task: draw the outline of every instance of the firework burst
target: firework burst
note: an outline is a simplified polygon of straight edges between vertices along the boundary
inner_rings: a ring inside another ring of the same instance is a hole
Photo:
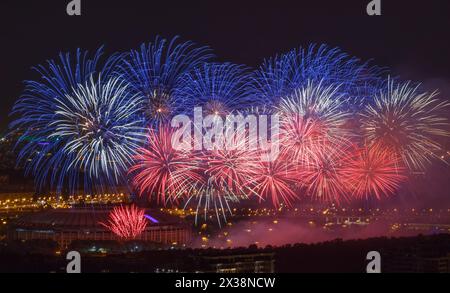
[[[145,230],[148,224],[148,221],[145,217],[145,209],[141,209],[133,205],[131,206],[124,206],[116,207],[110,212],[108,222],[106,223],[99,223],[103,226],[112,232],[120,238],[126,240],[133,240],[139,237]]]
[[[316,85],[310,81],[307,86],[295,91],[293,95],[282,99],[277,109],[281,119],[281,128],[282,132],[281,145],[282,155],[297,162],[309,164],[312,161],[318,161],[321,154],[330,150],[341,147],[349,142],[350,133],[347,126],[350,114],[344,110],[344,106],[345,100],[342,94],[338,94],[339,86],[323,86],[321,82]]]
[[[252,197],[269,201],[277,208],[284,205],[292,206],[302,194],[329,204],[338,204],[354,199],[382,199],[394,195],[406,179],[408,172],[423,171],[433,159],[439,159],[443,153],[444,140],[450,136],[448,116],[449,103],[409,82],[402,83],[389,79],[380,79],[382,71],[346,54],[339,49],[313,45],[268,59],[253,74],[244,66],[227,63],[209,63],[212,56],[208,47],[198,47],[193,43],[157,38],[154,42],[122,55],[116,54],[101,63],[101,48],[92,56],[78,49],[75,58],[67,54],[35,68],[42,79],[25,82],[25,91],[14,107],[12,114],[18,116],[10,127],[20,134],[18,164],[35,177],[37,189],[56,189],[57,193],[74,193],[83,186],[86,193],[113,191],[128,184],[127,172],[135,190],[158,204],[196,205],[197,218],[203,211],[206,219],[216,217],[219,223],[227,218],[232,206]],[[133,206],[115,208],[104,226],[123,239],[135,239],[144,231],[147,224],[143,210]],[[191,137],[189,146],[176,149],[176,135],[170,124],[184,124],[192,116],[180,115],[178,121],[170,120],[177,114],[191,113],[194,109],[194,123],[189,123]],[[264,158],[267,143],[279,156]],[[235,133],[230,146],[228,128],[231,123]],[[234,130],[234,124],[240,124],[242,129]],[[250,136],[257,137],[257,142],[249,141]],[[203,113],[196,112],[196,107],[202,107]]]
[[[205,174],[211,178],[211,182],[220,190],[235,194],[245,194],[244,187],[245,183],[251,180],[251,170],[257,166],[259,159],[257,151],[252,151],[245,149],[240,149],[236,150],[220,150],[209,152],[207,155]]]
[[[387,88],[374,97],[374,102],[368,105],[362,115],[362,124],[366,140],[368,144],[386,148],[392,151],[398,156],[402,158],[404,164],[412,171],[423,170],[430,161],[434,158],[438,158],[438,153],[443,149],[438,139],[450,136],[448,120],[443,111],[448,108],[449,103],[438,99],[436,92],[432,93],[422,92],[419,90],[419,86],[414,86],[410,83],[397,84],[391,80],[388,83]]]
[[[117,78],[108,77],[109,67],[98,70],[104,73],[101,77],[95,73],[101,50],[97,52],[93,59],[89,59],[79,51],[73,67],[69,55],[61,55],[61,60],[64,70],[54,61],[50,61],[49,69],[40,66],[39,72],[43,74],[42,82],[30,81],[26,82],[27,87],[24,94],[15,105],[13,113],[20,116],[10,127],[24,132],[19,140],[21,148],[19,155],[19,163],[24,162],[27,172],[35,176],[38,190],[49,184],[60,193],[64,190],[72,193],[83,184],[86,192],[94,192],[114,189],[124,183],[123,179],[130,164],[135,150],[142,142],[144,138],[143,120],[136,118],[141,98],[128,92],[128,85]],[[29,140],[29,136],[36,139]]]
[[[221,219],[227,220],[227,212],[232,215],[230,203],[237,203],[244,199],[247,199],[249,190],[246,184],[252,180],[252,170],[257,167],[260,159],[258,150],[253,148],[251,140],[246,131],[242,132],[236,129],[227,136],[226,144],[223,149],[216,149],[209,151],[205,151],[197,152],[198,161],[202,162],[202,168],[205,178],[204,185],[197,189],[197,192],[188,199],[187,204],[194,199],[197,205],[197,215],[200,211],[204,211],[205,219],[210,209],[214,210],[220,225]]]
[[[228,63],[221,64],[213,63],[207,63],[184,76],[182,85],[177,91],[177,103],[181,104],[188,109],[193,109],[196,107],[202,107],[205,115],[218,115],[222,116],[227,115],[234,111],[244,109],[256,100],[250,99],[247,89],[249,78],[246,68],[242,66]]]
[[[118,184],[131,163],[131,159],[137,147],[142,143],[144,136],[144,129],[142,125],[142,121],[133,119],[139,111],[138,105],[140,100],[138,96],[128,96],[127,91],[127,85],[115,78],[111,79],[104,84],[100,79],[95,83],[92,77],[90,82],[80,86],[74,91],[73,95],[55,99],[56,107],[55,120],[48,125],[56,132],[49,134],[49,140],[62,140],[66,142],[62,151],[70,157],[73,153],[74,160],[67,166],[67,170],[81,170],[92,180],[98,180]]]
[[[198,223],[199,216],[204,215],[204,220],[207,221],[209,212],[213,211],[217,220],[217,222],[221,227],[222,221],[227,222],[227,214],[232,215],[230,203],[239,203],[241,199],[236,193],[234,193],[227,189],[226,190],[222,189],[216,185],[212,178],[206,178],[206,183],[189,196],[186,201],[185,208],[190,205],[191,201],[195,201],[196,208],[196,212],[195,223]]]
[[[181,78],[185,73],[189,72],[201,64],[210,60],[213,56],[208,47],[198,47],[192,42],[179,42],[177,36],[170,41],[157,37],[155,41],[147,45],[142,43],[140,50],[132,50],[129,54],[129,58],[125,59],[120,66],[119,72],[131,85],[133,90],[146,98],[144,102],[144,114],[150,124],[157,122],[157,124],[170,118],[181,109],[181,105],[174,102],[174,92],[182,83]]]
[[[363,97],[367,91],[372,88],[371,84],[378,80],[377,76],[381,74],[382,70],[372,67],[356,58],[350,56],[342,51],[338,48],[330,48],[325,45],[318,46],[312,45],[306,48],[295,49],[285,54],[280,55],[265,61],[261,67],[255,72],[254,79],[254,88],[255,94],[263,99],[266,104],[277,105],[281,98],[291,95],[298,89],[307,85],[308,81],[312,81],[317,82],[322,81],[325,86],[332,84],[341,84],[340,91],[348,96],[359,96]],[[364,92],[354,92],[362,89],[361,85],[364,85]]]
[[[274,207],[278,208],[283,204],[291,206],[298,197],[295,188],[299,183],[297,170],[296,166],[284,158],[279,158],[275,160],[261,160],[256,168],[252,170],[252,180],[248,182],[248,187],[251,191],[250,195],[255,194],[262,200],[270,199]]]
[[[194,192],[202,183],[204,179],[200,161],[189,150],[177,150],[173,148],[172,140],[174,132],[170,127],[161,125],[158,130],[151,129],[148,135],[146,147],[138,149],[138,155],[135,156],[136,164],[130,168],[129,172],[133,177],[133,184],[142,196],[145,192],[150,197],[155,196],[157,202],[166,204],[168,200],[172,200]]]
[[[350,188],[355,196],[359,198],[369,198],[373,196],[380,200],[393,194],[397,191],[401,183],[406,180],[405,170],[402,166],[401,159],[396,155],[385,149],[380,149],[373,147],[360,150],[345,163],[346,165],[344,173]]]
[[[329,149],[326,151],[321,153],[317,156],[317,160],[304,162],[301,169],[299,171],[299,177],[308,195],[322,202],[333,203],[339,204],[343,201],[349,201],[348,193],[349,193],[345,175],[346,167],[345,163],[351,155],[347,147],[343,149]]]

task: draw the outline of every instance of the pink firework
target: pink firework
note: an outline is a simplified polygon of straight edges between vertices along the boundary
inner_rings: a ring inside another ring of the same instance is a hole
[[[252,180],[249,184],[252,194],[256,194],[261,199],[265,199],[270,198],[275,208],[279,208],[281,204],[285,204],[288,206],[292,206],[294,200],[298,198],[297,194],[295,192],[295,187],[298,183],[298,177],[295,165],[292,164],[283,158],[278,158],[277,160],[265,162],[261,161],[256,169],[253,170]]]
[[[339,148],[343,145],[348,144],[349,131],[347,125],[350,117],[349,113],[345,111],[345,100],[339,90],[339,86],[324,86],[321,82],[317,83],[309,82],[307,85],[295,91],[292,95],[282,98],[278,110],[281,120],[282,153],[297,162],[311,163],[320,159],[321,154],[335,148]]]
[[[148,144],[146,148],[139,148],[138,154],[135,158],[136,164],[130,168],[129,173],[133,175],[133,185],[138,191],[140,195],[147,194],[149,198],[156,197],[157,203],[161,203],[166,204],[168,200],[172,200],[184,195],[195,189],[196,184],[203,180],[200,170],[201,164],[191,152],[180,150],[175,150],[172,145],[172,140],[173,130],[166,126],[161,126],[159,130],[150,130],[148,137]]]
[[[395,193],[398,189],[401,183],[406,180],[405,169],[401,164],[402,160],[392,152],[384,148],[380,148],[374,146],[357,151],[355,156],[349,160],[345,171],[346,173],[347,181],[352,189],[355,196],[359,198],[367,198],[374,196],[379,200]]]
[[[301,170],[299,171],[300,177],[309,195],[323,202],[334,203],[338,204],[344,200],[348,200],[348,192],[345,174],[346,162],[351,153],[348,150],[336,148],[337,149],[328,149],[327,151],[320,153],[316,161],[308,161],[303,164]]]
[[[148,223],[147,219],[145,217],[145,210],[132,205],[133,206],[124,206],[116,207],[110,212],[108,222],[106,223],[99,223],[108,229],[116,235],[121,238],[127,240],[131,240],[135,239],[141,235],[146,228]]]
[[[309,118],[296,114],[286,115],[282,118],[281,128],[281,149],[282,155],[297,162],[302,162],[317,161],[320,154],[330,144],[327,138],[325,129],[319,121],[315,119]]]
[[[237,195],[244,195],[245,184],[252,180],[252,170],[258,167],[260,159],[259,152],[251,147],[249,140],[245,133],[239,134],[235,130],[233,138],[233,143],[228,146],[223,150],[215,150],[203,153],[203,160],[205,163],[205,174],[209,177],[210,183],[214,185],[216,189]]]
[[[247,199],[249,190],[246,184],[252,180],[252,171],[257,167],[260,160],[259,153],[256,146],[251,143],[247,131],[235,131],[228,133],[223,145],[223,147],[216,147],[211,150],[195,152],[196,160],[200,162],[203,173],[204,179],[201,184],[197,184],[195,191],[188,196],[187,205],[193,198],[196,203],[197,216],[200,211],[204,211],[206,220],[209,210],[214,210],[220,226],[221,219],[227,220],[227,211],[232,215],[230,203],[239,203],[241,199]]]
[[[205,156],[207,156],[206,165],[206,173],[209,177],[214,185],[220,190],[228,191],[234,193],[238,193],[244,191],[244,184],[250,180],[251,180],[251,171],[256,164],[257,156],[249,157],[249,151],[212,151]]]

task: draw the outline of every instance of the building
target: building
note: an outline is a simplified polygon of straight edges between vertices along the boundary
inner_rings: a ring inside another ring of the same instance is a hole
[[[419,272],[424,273],[450,273],[450,254],[449,252],[446,256],[428,257],[424,257],[419,259]]]
[[[450,253],[442,254],[438,253],[438,254],[422,256],[422,255],[403,253],[399,251],[395,253],[390,253],[386,255],[383,259],[384,259],[382,267],[384,272],[407,273],[450,273]]]
[[[275,253],[254,252],[249,253],[241,252],[243,253],[217,255],[197,256],[195,261],[197,270],[206,273],[275,273]]]
[[[98,223],[107,222],[110,210],[106,209],[91,208],[89,209],[55,209],[42,212],[25,214],[17,220],[11,223],[8,229],[8,240],[51,240],[57,242],[61,249],[66,249],[72,242],[77,240],[96,241],[116,241],[120,240],[116,235]],[[156,210],[148,210],[146,214],[146,219],[150,222],[146,229],[137,240],[158,243],[166,245],[180,245],[189,244],[192,238],[192,231],[190,226],[179,218],[164,214]]]

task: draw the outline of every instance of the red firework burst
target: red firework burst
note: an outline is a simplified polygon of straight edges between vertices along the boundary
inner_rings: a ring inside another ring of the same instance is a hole
[[[206,167],[206,173],[210,178],[213,184],[220,190],[228,191],[234,193],[243,192],[245,183],[251,180],[251,170],[255,168],[258,157],[253,156],[249,156],[250,152],[243,150],[238,151],[214,151],[207,154]]]
[[[320,83],[309,82],[308,85],[296,91],[290,96],[282,98],[278,107],[278,112],[281,119],[282,148],[281,149],[283,154],[296,161],[309,163],[320,160],[321,154],[335,148],[341,148],[341,145],[348,144],[348,140],[349,130],[346,126],[350,117],[349,113],[343,111],[345,102],[342,95],[338,91],[339,86],[324,86]]]
[[[402,182],[406,180],[405,169],[401,164],[401,158],[397,156],[392,152],[384,148],[378,148],[374,146],[357,151],[356,155],[348,161],[347,167],[345,169],[347,180],[352,189],[355,196],[359,198],[368,198],[374,196],[380,200],[383,196],[387,197],[396,192]]]
[[[252,176],[252,170],[258,167],[260,159],[259,152],[251,148],[248,138],[245,133],[240,134],[235,130],[233,138],[234,143],[229,145],[223,150],[216,150],[203,153],[203,160],[205,163],[205,174],[210,178],[210,182],[219,190],[231,193],[244,195],[245,184],[251,180]]]
[[[349,151],[336,148],[337,149],[329,149],[325,152],[320,153],[317,160],[305,162],[299,172],[301,179],[309,195],[317,198],[318,200],[326,202],[339,204],[343,200],[348,200],[348,192],[345,174],[345,163],[350,155]]]
[[[136,157],[136,164],[130,168],[129,173],[133,175],[133,184],[141,196],[146,192],[150,198],[155,195],[158,205],[161,201],[166,205],[168,199],[173,200],[195,188],[196,184],[203,180],[200,170],[201,165],[189,151],[185,151],[175,150],[172,145],[172,140],[173,130],[166,126],[161,126],[158,131],[150,130],[148,137],[148,146],[145,148],[140,148]]]
[[[249,187],[251,190],[252,194],[256,194],[262,199],[271,198],[274,207],[278,208],[281,204],[285,204],[291,207],[293,202],[298,197],[294,190],[295,186],[298,182],[298,177],[296,169],[296,166],[290,163],[285,159],[280,157],[277,160],[268,162],[260,161],[257,168],[253,170],[252,179],[249,183]]]
[[[106,223],[99,223],[108,229],[116,235],[122,239],[131,240],[135,239],[140,236],[147,226],[148,222],[145,216],[145,210],[132,205],[133,206],[124,206],[116,207],[110,212],[108,222]]]
[[[324,135],[324,128],[317,120],[296,114],[285,115],[282,120],[281,128],[282,132],[281,145],[281,149],[282,155],[298,162],[316,161],[320,153],[322,153],[323,149],[326,145],[326,135]]]

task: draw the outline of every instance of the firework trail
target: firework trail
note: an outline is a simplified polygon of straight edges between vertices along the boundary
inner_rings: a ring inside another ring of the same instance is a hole
[[[149,198],[155,197],[158,204],[161,203],[165,204],[171,200],[186,196],[191,193],[195,193],[196,189],[203,185],[204,177],[201,163],[193,153],[187,150],[177,150],[173,148],[172,142],[174,130],[168,126],[162,125],[158,130],[150,129],[147,140],[147,146],[138,149],[138,154],[135,156],[136,164],[130,168],[129,172],[133,177],[133,185],[139,192],[141,196],[146,193]]]
[[[324,152],[338,148],[342,148],[343,144],[349,144],[350,140],[350,132],[347,124],[350,118],[350,113],[345,110],[345,100],[342,94],[339,93],[339,86],[333,85],[325,86],[320,82],[316,84],[312,82],[308,82],[307,86],[295,91],[293,95],[283,98],[277,108],[281,121],[281,135],[282,155],[294,161],[308,164],[312,161],[316,161],[320,160],[319,156]]]
[[[118,73],[124,77],[131,85],[133,90],[147,99],[144,102],[144,114],[150,124],[157,122],[157,124],[170,118],[179,111],[184,110],[181,104],[175,103],[174,96],[174,91],[183,84],[181,76],[208,61],[213,57],[208,47],[198,47],[192,42],[179,42],[177,36],[170,41],[157,37],[153,43],[146,44],[142,44],[139,50],[132,50],[129,54],[128,58],[121,63]]]
[[[23,132],[18,144],[21,148],[19,155],[19,163],[24,162],[27,173],[34,175],[39,190],[48,184],[60,193],[65,189],[71,194],[81,186],[81,179],[86,192],[101,192],[105,190],[116,190],[116,187],[124,183],[123,179],[130,164],[136,148],[142,143],[144,131],[141,120],[135,118],[139,111],[140,97],[129,93],[127,84],[117,78],[108,77],[109,65],[99,70],[97,64],[101,51],[97,52],[93,59],[89,59],[78,51],[75,65],[71,65],[70,55],[61,55],[61,66],[55,61],[49,61],[49,70],[41,66],[38,70],[43,76],[42,82],[28,81],[25,92],[14,107],[13,113],[19,116],[10,126]],[[106,74],[100,77],[96,71]],[[37,139],[28,140],[29,136]]]
[[[406,180],[405,171],[400,158],[386,149],[381,149],[374,147],[369,148],[364,148],[360,150],[345,163],[346,165],[344,172],[346,178],[353,195],[359,198],[363,198],[367,199],[373,196],[377,199],[380,200],[393,194],[397,191],[401,183]]]
[[[389,80],[386,89],[381,91],[374,98],[373,103],[369,104],[361,115],[362,126],[367,144],[388,149],[403,159],[404,164],[412,171],[423,170],[434,158],[439,159],[438,153],[443,149],[438,139],[450,136],[448,120],[444,111],[448,109],[450,103],[437,99],[437,92],[429,93],[420,91],[419,86],[414,86],[409,82],[397,84],[394,80]]]
[[[108,222],[106,223],[98,223],[103,226],[112,232],[120,238],[126,240],[133,240],[139,237],[145,230],[148,224],[148,221],[145,217],[145,209],[141,209],[133,205],[131,206],[124,206],[116,207],[110,212]]]
[[[204,218],[204,222],[208,220],[208,215],[210,211],[213,211],[218,224],[220,227],[222,225],[222,221],[226,223],[227,221],[227,213],[232,217],[232,209],[230,205],[231,203],[238,204],[242,198],[237,195],[229,190],[224,190],[217,187],[211,178],[206,177],[206,183],[198,189],[191,195],[187,199],[185,204],[185,208],[189,206],[194,200],[196,208],[196,213],[195,222],[197,225],[200,216],[203,214]]]
[[[217,115],[224,116],[230,114],[231,112],[244,109],[256,101],[250,97],[247,89],[249,81],[249,77],[247,73],[247,69],[243,66],[227,63],[220,64],[216,63],[206,63],[183,77],[182,86],[176,91],[177,103],[182,105],[186,108],[192,110],[196,107],[202,107],[205,115]]]

